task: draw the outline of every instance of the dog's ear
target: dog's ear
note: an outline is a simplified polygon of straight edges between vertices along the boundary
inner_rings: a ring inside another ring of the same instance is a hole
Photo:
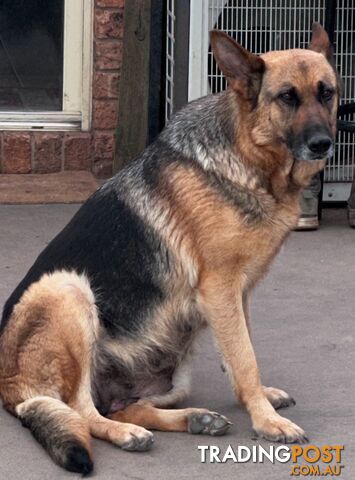
[[[311,50],[315,51],[324,55],[332,66],[335,67],[333,52],[333,48],[326,31],[319,23],[315,22],[312,26],[312,35],[311,42],[308,48]]]
[[[214,29],[210,34],[211,47],[216,61],[220,69],[226,77],[231,88],[239,94],[245,99],[255,105],[260,89],[262,80],[262,76],[265,69],[265,63],[261,58],[251,53],[245,49],[225,33]]]
[[[315,22],[312,26],[312,37],[311,42],[308,48],[324,55],[330,64],[333,68],[336,74],[337,79],[338,93],[341,97],[343,90],[343,83],[336,69],[333,47],[329,39],[328,35],[326,31],[319,23]]]

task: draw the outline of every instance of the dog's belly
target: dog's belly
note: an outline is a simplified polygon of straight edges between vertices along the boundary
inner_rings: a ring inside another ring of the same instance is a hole
[[[170,369],[166,369],[156,373],[155,375],[148,371],[139,373],[134,375],[123,368],[111,373],[111,378],[107,380],[107,374],[97,376],[95,380],[95,400],[96,406],[101,414],[106,415],[125,408],[129,405],[143,398],[154,395],[162,395],[168,392],[173,387],[172,380],[175,369],[172,365]]]
[[[196,336],[200,330],[206,326],[205,319],[195,310],[189,310],[190,315],[178,316],[175,320],[164,325],[164,323],[154,324],[152,330],[163,334],[160,336],[145,333],[131,341],[120,338],[109,341],[110,348],[105,340],[97,345],[93,367],[92,387],[96,406],[101,413],[105,415],[124,408],[139,399],[155,395],[162,395],[168,392],[173,388],[174,374],[189,351]]]

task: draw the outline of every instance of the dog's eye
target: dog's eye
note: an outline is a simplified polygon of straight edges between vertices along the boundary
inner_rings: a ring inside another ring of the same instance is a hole
[[[333,90],[329,88],[325,88],[321,93],[321,98],[322,100],[327,102],[331,100],[333,98],[334,94],[334,90]]]
[[[295,91],[293,90],[289,90],[287,91],[281,92],[278,96],[279,99],[284,103],[291,106],[296,106],[299,102],[298,97]]]

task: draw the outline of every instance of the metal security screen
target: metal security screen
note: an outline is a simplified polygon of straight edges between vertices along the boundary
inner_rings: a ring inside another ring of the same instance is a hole
[[[166,47],[166,70],[165,103],[165,118],[167,122],[173,112],[174,79],[174,55],[175,33],[175,0],[167,0],[167,14]]]
[[[233,37],[246,48],[258,54],[271,50],[276,50],[294,48],[303,48],[307,46],[310,36],[310,27],[313,21],[324,23],[325,10],[324,1],[308,1],[306,6],[300,8],[298,0],[228,0],[209,0],[209,29],[217,28],[226,32]],[[209,83],[212,92],[221,91],[226,85],[209,49]]]
[[[301,2],[296,0],[209,0],[208,11],[208,30],[215,28],[223,30],[233,37],[246,48],[258,54],[271,50],[306,47],[310,40],[311,26],[314,21],[324,24],[325,18],[326,0],[305,0]],[[354,0],[339,0],[337,4],[336,14],[335,43],[336,63],[344,82],[344,91],[342,103],[347,103],[355,100],[355,55]],[[354,148],[355,138],[354,134],[339,132],[335,156],[327,165],[324,178],[328,182],[349,182],[353,179],[355,155]],[[209,47],[207,64],[208,74],[208,90],[214,93],[226,89],[226,83],[214,60]],[[347,120],[353,119],[348,115]]]
[[[355,98],[355,41],[354,20],[355,8],[353,0],[341,0],[337,2],[335,40],[336,64],[342,78],[344,87],[343,96],[341,103],[347,103],[354,102]],[[339,132],[338,137],[336,154],[332,162],[328,164],[326,171],[326,181],[333,182],[352,181],[355,170],[355,135],[347,132]],[[343,118],[354,121],[355,116],[353,114]]]

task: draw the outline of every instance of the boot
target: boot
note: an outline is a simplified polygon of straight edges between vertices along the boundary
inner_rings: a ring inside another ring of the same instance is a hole
[[[295,230],[315,230],[319,228],[318,209],[319,199],[319,195],[321,188],[321,183],[320,176],[318,173],[312,180],[310,186],[305,189],[302,193],[300,197],[301,214],[297,225]],[[354,198],[355,201],[355,195]]]
[[[350,227],[355,228],[355,177],[354,177],[351,191],[350,196],[348,200],[348,222]]]

